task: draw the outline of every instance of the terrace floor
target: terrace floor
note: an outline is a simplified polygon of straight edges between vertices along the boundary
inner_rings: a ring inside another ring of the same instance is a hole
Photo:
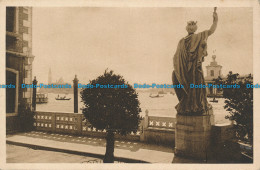
[[[56,152],[61,152],[69,154],[85,156],[88,161],[95,160],[96,157],[102,160],[105,153],[106,142],[105,139],[92,137],[82,136],[76,136],[60,134],[43,132],[37,131],[31,131],[33,132],[21,133],[13,135],[7,135],[7,144],[10,145],[22,146],[28,148],[32,148],[38,150],[42,150]],[[115,150],[114,154],[117,161],[122,162],[128,162],[159,163],[172,163],[174,158],[173,148],[164,146],[161,146],[139,142],[131,141],[115,140]],[[20,152],[9,148],[7,151],[7,162],[13,162],[16,160],[20,163],[24,157],[19,155],[23,152]],[[24,162],[35,160],[35,164],[39,159],[27,159],[30,157],[36,157],[32,154],[28,154],[25,159]],[[21,158],[15,159],[16,153]],[[67,163],[66,159],[64,159],[64,163]],[[87,159],[87,157],[95,159]],[[80,158],[79,162],[83,161]],[[39,161],[42,162],[43,160]]]

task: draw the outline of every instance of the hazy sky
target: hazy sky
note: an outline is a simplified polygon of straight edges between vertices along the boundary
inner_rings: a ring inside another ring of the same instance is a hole
[[[71,83],[76,73],[80,81],[85,83],[103,73],[106,68],[112,69],[117,73],[122,75],[125,79],[131,83],[171,83],[171,74],[173,70],[173,66],[172,59],[180,39],[188,34],[185,29],[187,21],[192,20],[198,21],[198,32],[209,29],[212,23],[212,16],[213,8],[103,8],[86,7],[50,8],[41,8],[33,7],[33,54],[36,56],[33,64],[33,75],[36,75],[39,82],[47,83],[49,67],[52,71],[52,78],[53,82],[62,77],[67,82]],[[252,8],[218,8],[219,21],[217,30],[208,40],[208,56],[203,64],[204,68],[204,73],[206,74],[205,66],[209,64],[212,59],[212,52],[216,49],[217,63],[223,66],[222,71],[225,76],[230,70],[243,74],[253,73],[253,45]]]

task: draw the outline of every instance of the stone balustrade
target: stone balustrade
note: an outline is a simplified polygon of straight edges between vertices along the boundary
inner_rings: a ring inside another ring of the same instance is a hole
[[[33,126],[37,129],[35,130],[43,131],[59,133],[73,134],[78,135],[94,136],[99,137],[105,137],[106,133],[105,129],[102,131],[95,128],[90,128],[90,123],[85,119],[83,114],[75,113],[70,113],[50,112],[44,112],[36,111],[34,117],[35,121]],[[129,135],[125,136],[115,135],[115,138],[125,138],[131,140],[139,141],[140,139],[140,131],[137,131],[137,133],[132,133]]]
[[[171,130],[175,129],[175,118],[166,117],[162,117],[148,116],[148,127],[162,129],[166,129]]]
[[[90,123],[85,119],[83,114],[77,113],[68,113],[52,112],[48,112],[36,111],[34,117],[35,121],[34,126],[36,130],[57,133],[62,133],[78,135],[89,136],[101,137],[105,137],[106,133],[106,130],[101,131],[90,127]],[[175,118],[150,116],[146,115],[141,121],[139,127],[139,129],[136,134],[132,133],[126,136],[116,135],[115,134],[115,138],[120,139],[125,139],[129,140],[149,142],[162,143],[170,143],[174,145]]]
[[[36,130],[57,133],[62,133],[87,136],[102,137],[106,137],[106,130],[101,131],[94,128],[90,128],[90,123],[85,119],[83,114],[77,113],[71,113],[49,112],[44,112],[36,111],[34,117],[35,120],[34,125]],[[128,140],[139,141],[158,144],[163,144],[173,146],[175,145],[176,120],[176,118],[166,117],[148,116],[148,111],[146,115],[142,120],[139,125],[139,129],[136,134],[132,133],[126,136],[116,135],[115,134],[115,138],[119,139]],[[230,136],[226,129],[230,129],[231,125],[220,125],[222,126],[213,125],[211,135],[211,140],[216,142],[225,141],[226,137],[230,137]]]
[[[174,146],[175,140],[175,125],[176,119],[174,118],[168,117],[164,117],[148,116],[148,110],[144,119],[143,124],[141,124],[143,131],[143,132],[140,137],[140,140],[146,142],[158,144],[164,144]]]

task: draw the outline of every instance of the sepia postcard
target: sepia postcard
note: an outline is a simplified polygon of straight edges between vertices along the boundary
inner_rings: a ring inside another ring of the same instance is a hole
[[[0,121],[1,169],[169,169],[260,169],[259,158],[259,123],[260,77],[259,73],[260,57],[260,4],[260,0],[205,1],[201,0],[191,1],[159,1],[155,0],[129,1],[118,0],[104,1],[41,0],[37,1],[23,0],[0,0],[0,74]]]

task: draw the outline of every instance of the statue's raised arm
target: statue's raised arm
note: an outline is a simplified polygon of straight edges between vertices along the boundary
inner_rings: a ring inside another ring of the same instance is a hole
[[[213,23],[210,29],[209,30],[208,36],[209,34],[209,36],[214,33],[217,27],[218,20],[218,16],[216,10],[217,9],[215,6],[213,14]]]

